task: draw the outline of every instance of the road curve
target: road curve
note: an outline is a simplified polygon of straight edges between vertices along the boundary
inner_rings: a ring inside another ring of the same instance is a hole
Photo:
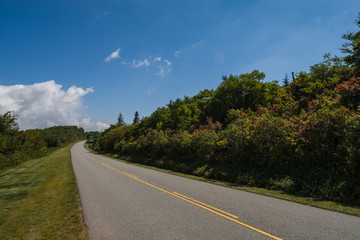
[[[71,151],[72,161],[77,182],[86,225],[88,229],[90,239],[123,239],[127,240],[150,239],[283,239],[351,239],[356,240],[360,239],[360,218],[344,214],[333,212],[286,201],[201,182],[164,173],[116,161],[90,152],[83,148],[83,142],[74,145]]]

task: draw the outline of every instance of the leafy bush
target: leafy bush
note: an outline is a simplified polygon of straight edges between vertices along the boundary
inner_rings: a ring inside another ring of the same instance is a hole
[[[263,187],[325,199],[360,203],[360,107],[359,46],[360,32],[344,34],[344,40],[351,41],[344,45],[342,51],[348,55],[342,58],[325,54],[324,61],[311,67],[309,72],[301,72],[293,76],[293,81],[284,87],[278,86],[277,81],[264,82],[265,74],[256,70],[250,73],[226,76],[215,90],[205,90],[194,96],[172,101],[164,107],[159,108],[148,117],[141,120],[139,124],[127,125],[113,125],[104,132],[96,144],[102,151],[115,153],[120,156],[126,156],[132,160],[206,177],[219,179],[241,184]],[[0,149],[6,149],[6,144],[2,143]],[[360,16],[356,23],[360,27]]]

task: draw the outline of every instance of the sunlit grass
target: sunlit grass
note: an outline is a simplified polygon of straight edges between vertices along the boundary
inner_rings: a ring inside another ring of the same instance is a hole
[[[0,173],[0,239],[87,239],[87,233],[82,220],[80,202],[76,183],[72,168],[70,151],[71,145],[54,152],[50,155],[46,157],[29,161],[19,166]]]

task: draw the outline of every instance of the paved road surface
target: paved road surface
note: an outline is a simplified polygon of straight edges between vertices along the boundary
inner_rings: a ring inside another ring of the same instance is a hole
[[[72,149],[72,161],[80,193],[84,216],[90,239],[97,240],[108,239],[143,240],[160,239],[263,239],[347,239],[360,240],[360,218],[259,195],[197,181],[151,170],[112,160],[85,150],[82,142],[75,145]]]

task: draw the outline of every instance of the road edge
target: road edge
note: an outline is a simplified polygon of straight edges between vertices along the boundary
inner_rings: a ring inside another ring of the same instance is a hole
[[[285,193],[281,191],[271,190],[266,189],[262,188],[245,186],[240,186],[233,183],[226,182],[212,179],[205,178],[189,174],[182,173],[170,170],[128,161],[123,159],[117,158],[110,154],[105,154],[99,153],[90,148],[86,142],[85,142],[83,146],[87,150],[92,152],[114,160],[133,165],[157,171],[174,175],[186,178],[204,182],[216,185],[239,190],[261,195],[275,198],[297,203],[322,209],[337,212],[355,216],[360,217],[360,206],[350,206],[336,202],[319,200],[314,198],[291,195]]]

